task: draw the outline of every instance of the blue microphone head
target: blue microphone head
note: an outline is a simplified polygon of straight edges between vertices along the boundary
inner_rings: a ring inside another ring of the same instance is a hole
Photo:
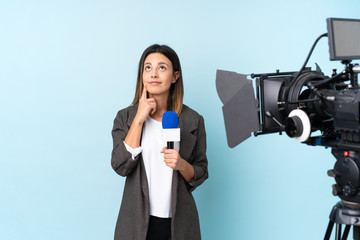
[[[162,117],[162,125],[163,129],[176,128],[178,128],[178,117],[176,113],[177,112],[172,111],[168,111],[164,113]]]

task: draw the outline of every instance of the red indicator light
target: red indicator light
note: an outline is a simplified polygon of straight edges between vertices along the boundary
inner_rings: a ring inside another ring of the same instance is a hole
[[[344,156],[349,156],[349,151],[344,151]]]

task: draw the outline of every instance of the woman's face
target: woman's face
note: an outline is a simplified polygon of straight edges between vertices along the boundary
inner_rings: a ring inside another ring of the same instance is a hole
[[[167,57],[160,53],[152,53],[146,57],[144,64],[143,75],[143,84],[146,85],[148,91],[150,95],[160,95],[169,94],[170,87],[172,83],[175,83],[179,76],[179,72],[174,72],[173,67],[171,61]]]

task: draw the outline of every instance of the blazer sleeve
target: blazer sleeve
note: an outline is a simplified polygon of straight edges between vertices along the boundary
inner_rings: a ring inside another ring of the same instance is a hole
[[[127,125],[128,115],[126,109],[119,111],[114,121],[114,125],[112,130],[113,146],[111,161],[111,165],[115,172],[122,176],[128,176],[137,165],[141,154],[138,154],[133,160],[131,154],[126,148],[124,142],[123,142],[129,130],[129,126]]]
[[[194,169],[194,176],[193,180],[190,184],[189,192],[190,190],[190,192],[194,190],[205,181],[208,177],[208,163],[206,153],[206,133],[205,131],[204,120],[202,116],[200,116],[198,125],[197,138],[195,146],[194,161],[193,159],[192,165]]]

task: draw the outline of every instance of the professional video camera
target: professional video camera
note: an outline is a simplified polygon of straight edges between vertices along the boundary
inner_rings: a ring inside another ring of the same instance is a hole
[[[262,134],[281,133],[285,131],[288,136],[308,145],[332,147],[332,153],[337,160],[333,169],[328,171],[328,175],[335,178],[336,184],[333,185],[333,194],[341,198],[341,202],[335,205],[330,215],[330,222],[324,238],[329,240],[334,223],[337,223],[336,234],[336,240],[341,238],[341,224],[346,224],[342,239],[346,239],[351,226],[353,226],[354,239],[360,239],[360,88],[358,82],[359,65],[350,63],[356,59],[360,59],[360,20],[350,19],[327,18],[327,33],[323,34],[317,38],[301,70],[297,72],[282,72],[255,74],[251,74],[251,78],[256,80],[256,99],[254,93],[252,81],[248,79],[248,75],[233,72],[218,70],[216,77],[216,85],[219,96],[224,105],[223,112],[228,143],[229,147],[233,148],[251,136],[252,131],[256,137]],[[325,76],[318,66],[315,71],[305,67],[318,41],[326,35],[329,41],[330,60],[339,60],[345,65],[344,70],[338,73],[334,69],[331,77]],[[320,131],[321,135],[312,137],[311,134]]]

